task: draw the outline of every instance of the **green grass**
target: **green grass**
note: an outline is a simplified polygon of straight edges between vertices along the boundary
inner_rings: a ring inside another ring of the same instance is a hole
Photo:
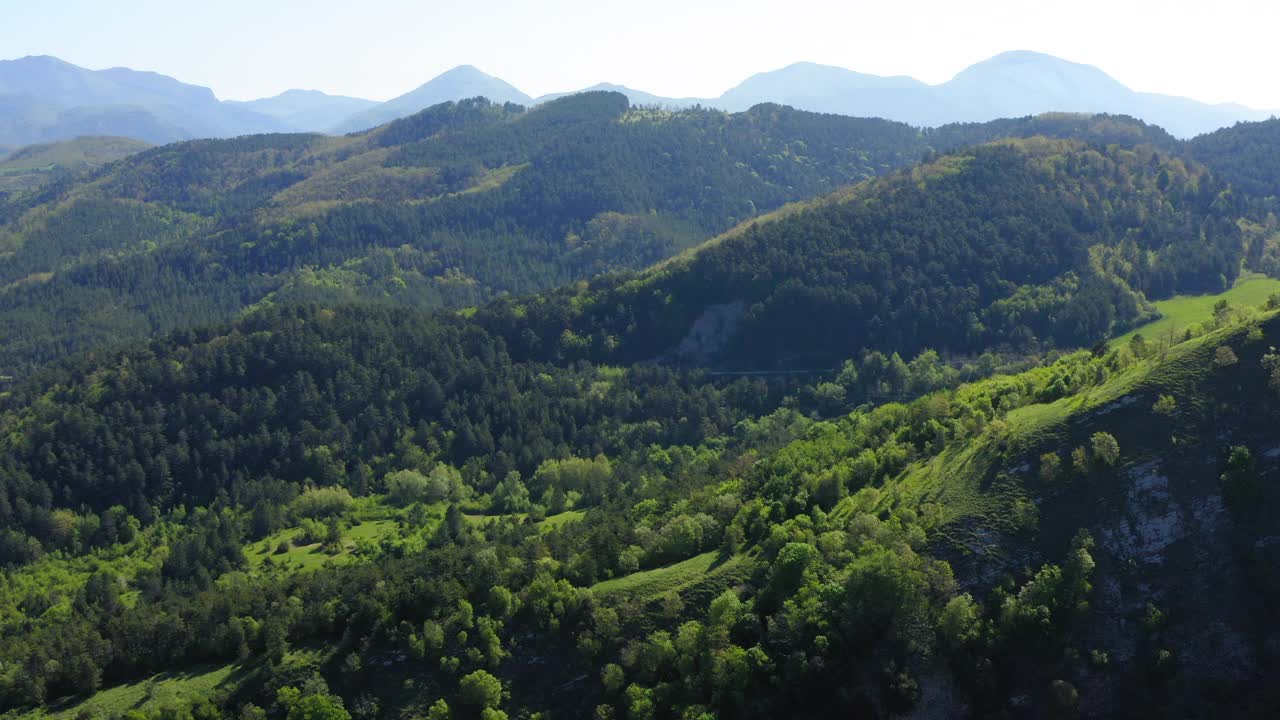
[[[567,524],[582,519],[585,515],[586,510],[571,510],[547,517],[534,524],[543,532],[559,528]],[[511,518],[522,521],[527,517],[528,513],[496,514],[498,515],[472,514],[468,513],[463,515],[466,521],[473,524],[479,525],[505,518]]]
[[[626,595],[636,600],[646,600],[655,598],[670,592],[680,592],[692,587],[711,576],[724,574],[739,568],[747,562],[745,555],[736,555],[723,560],[720,551],[711,551],[672,565],[634,573],[595,584],[590,588],[597,596]]]
[[[54,622],[70,613],[75,597],[90,576],[97,571],[108,571],[131,581],[142,572],[159,568],[168,552],[163,528],[153,526],[138,536],[133,542],[95,550],[79,556],[68,556],[60,552],[52,553],[35,562],[0,576],[0,584],[5,592],[0,592],[0,634],[20,632],[31,623]],[[42,597],[47,604],[47,610],[29,615],[24,606],[26,597]],[[137,591],[131,590],[121,594],[126,604],[136,600]]]
[[[536,524],[544,532],[550,530],[559,528],[565,525],[582,519],[585,515],[585,511],[581,510],[573,510],[549,516],[542,521]]]
[[[1111,341],[1113,346],[1128,342],[1135,334],[1140,333],[1149,340],[1171,337],[1179,338],[1187,328],[1212,319],[1214,304],[1220,300],[1225,300],[1233,306],[1262,306],[1273,293],[1280,292],[1280,280],[1272,279],[1257,275],[1243,276],[1230,290],[1216,295],[1180,296],[1154,303],[1161,317],[1120,336]]]
[[[460,195],[467,195],[486,192],[499,188],[521,171],[528,167],[529,163],[514,165],[506,165],[488,171],[471,186],[456,194]]]
[[[960,546],[985,531],[1010,532],[1009,508],[1014,500],[1029,497],[1021,479],[1028,476],[1023,463],[1034,464],[1038,453],[1053,449],[1065,460],[1070,449],[1080,443],[1082,433],[1101,427],[1121,436],[1120,428],[1108,427],[1103,411],[1120,406],[1128,396],[1149,406],[1155,396],[1166,393],[1176,398],[1181,407],[1189,408],[1205,402],[1201,386],[1212,371],[1214,350],[1222,345],[1243,346],[1249,326],[1238,323],[1169,347],[1167,352],[1139,360],[1100,385],[1054,402],[1027,405],[1009,412],[1002,423],[994,423],[977,436],[913,466],[881,490],[879,510],[896,506],[919,507],[924,503],[937,503],[942,510],[939,530],[943,539]],[[1267,333],[1275,333],[1279,312],[1264,312],[1257,317]],[[833,513],[849,513],[857,498],[847,498]]]
[[[326,563],[345,564],[357,559],[353,552],[359,541],[366,540],[376,542],[399,531],[395,520],[384,519],[364,522],[353,526],[346,533],[343,551],[333,555],[323,552],[319,543],[300,546],[290,545],[287,552],[277,554],[276,550],[282,541],[291,541],[298,532],[296,528],[281,531],[245,547],[245,554],[251,569],[260,569],[269,557],[277,567],[282,566],[300,572],[309,572],[322,568]]]
[[[131,710],[156,710],[179,701],[187,702],[202,697],[206,698],[221,690],[231,690],[255,670],[255,665],[201,665],[188,671],[161,674],[149,679],[105,689],[86,699],[72,699],[51,705],[47,712],[38,710],[19,717],[25,720],[34,720],[41,717],[72,718],[85,711],[96,717],[117,716]]]
[[[151,146],[147,143],[122,137],[80,137],[72,140],[24,147],[0,158],[0,171],[25,172],[47,172],[56,166],[73,167],[86,164],[100,165],[141,151]]]
[[[19,191],[37,187],[45,182],[51,172],[59,168],[76,169],[99,166],[138,152],[150,146],[146,142],[116,137],[84,137],[71,140],[47,144],[33,145],[13,151],[7,154],[0,148],[0,190]]]

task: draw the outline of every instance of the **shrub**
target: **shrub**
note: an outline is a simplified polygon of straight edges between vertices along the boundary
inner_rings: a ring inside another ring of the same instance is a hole
[[[329,528],[323,523],[314,519],[307,518],[302,521],[300,525],[300,532],[295,535],[293,543],[298,546],[302,546],[325,542],[329,536]]]
[[[1073,708],[1077,705],[1079,698],[1077,689],[1070,683],[1064,680],[1054,680],[1051,684],[1051,692],[1057,705],[1062,708],[1066,709]]]
[[[493,493],[492,508],[497,513],[516,513],[527,512],[532,506],[529,491],[522,481],[519,472],[513,470],[498,484]]]
[[[1015,526],[1019,531],[1026,532],[1033,532],[1038,528],[1039,522],[1039,511],[1035,503],[1029,500],[1019,498],[1013,502],[1012,511],[1012,520]]]
[[[450,720],[451,714],[449,706],[444,699],[438,699],[429,708],[427,716],[427,720]]]
[[[1088,472],[1088,466],[1089,462],[1087,450],[1082,446],[1078,446],[1071,453],[1073,470],[1080,475],[1086,475]]]
[[[437,503],[448,499],[461,500],[465,494],[460,473],[455,469],[442,463],[437,465],[427,476],[415,470],[407,469],[388,474],[384,480],[388,499],[397,505],[406,506],[416,502]]]
[[[1117,441],[1111,434],[1104,432],[1097,432],[1091,436],[1091,445],[1094,459],[1098,462],[1108,466],[1114,466],[1120,456],[1120,449]]]
[[[312,488],[305,491],[290,504],[290,508],[294,515],[301,518],[322,518],[345,513],[353,506],[354,501],[351,495],[345,488],[337,487],[326,487],[322,488]]]
[[[1041,480],[1047,483],[1053,482],[1060,476],[1062,463],[1059,455],[1055,452],[1050,452],[1041,455],[1039,474]]]
[[[1257,471],[1256,462],[1246,446],[1232,446],[1227,460],[1225,470],[1220,477],[1223,488],[1224,497],[1229,507],[1236,511],[1248,513],[1256,509],[1263,498]]]
[[[611,694],[616,694],[623,688],[625,681],[625,674],[622,668],[613,662],[606,665],[601,674],[602,682],[607,692]]]
[[[503,690],[500,680],[484,670],[477,670],[463,677],[459,689],[459,696],[463,703],[472,707],[481,709],[494,708],[499,705],[502,699]]]
[[[938,622],[938,631],[944,646],[954,652],[980,636],[980,609],[970,594],[963,594],[951,599],[940,614]]]

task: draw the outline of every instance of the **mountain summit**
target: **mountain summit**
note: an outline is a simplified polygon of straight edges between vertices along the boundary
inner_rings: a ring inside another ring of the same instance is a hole
[[[489,75],[470,65],[462,65],[445,72],[414,90],[351,117],[335,126],[334,131],[340,133],[361,131],[410,115],[432,106],[445,102],[481,96],[499,104],[512,102],[523,105],[532,105],[533,99],[501,79]]]

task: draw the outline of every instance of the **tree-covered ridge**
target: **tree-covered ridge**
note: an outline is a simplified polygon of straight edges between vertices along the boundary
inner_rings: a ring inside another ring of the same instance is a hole
[[[1149,145],[1171,152],[1177,151],[1183,143],[1162,128],[1125,115],[1119,115],[1052,112],[1034,116],[1000,119],[982,123],[956,123],[925,130],[935,150],[942,151],[999,140],[1040,136],[1057,139],[1071,139],[1083,141],[1093,145],[1119,145],[1126,146]]]
[[[357,715],[500,712],[652,717],[863,713],[881,716],[937,706],[1026,717],[1074,710],[1108,715],[1150,707],[1206,707],[1227,686],[1240,716],[1267,706],[1272,689],[1210,668],[1190,597],[1201,559],[1176,553],[1199,527],[1245,554],[1216,564],[1215,614],[1235,632],[1264,632],[1271,609],[1248,603],[1250,588],[1268,598],[1272,493],[1257,473],[1270,470],[1280,362],[1273,349],[1277,316],[1220,307],[1198,337],[1172,346],[1137,338],[1123,347],[1074,353],[1037,369],[954,387],[935,356],[906,365],[895,357],[884,372],[895,392],[934,392],[914,401],[857,409],[815,406],[873,373],[873,356],[808,390],[747,380],[720,386],[697,374],[512,363],[499,340],[463,318],[430,320],[402,310],[282,309],[51,372],[10,394],[2,423],[12,521],[3,532],[13,593],[0,598],[0,703],[20,707],[200,662],[245,662],[250,678],[192,713],[288,716],[319,707]],[[106,471],[138,450],[184,463],[164,484]],[[1150,505],[1155,457],[1180,507],[1169,545],[1140,523],[1162,523],[1164,505]],[[290,557],[312,545],[355,558],[310,573],[290,569]],[[134,483],[154,505],[118,507],[97,481]],[[371,522],[391,523],[390,535],[342,549]],[[510,443],[530,450],[510,471],[502,456]]]
[[[61,142],[27,146],[10,151],[0,148],[0,206],[9,197],[32,190],[89,168],[95,168],[146,149],[150,145],[141,141],[119,137],[87,136]]]
[[[1150,148],[1091,147],[1079,142],[1032,139],[981,145],[746,226],[637,277],[616,277],[526,300],[499,302],[477,316],[509,338],[514,356],[632,362],[659,357],[740,368],[826,368],[869,349],[915,355],[927,347],[967,355],[1001,347],[1016,353],[1035,348],[1087,346],[1146,315],[1146,298],[1226,289],[1238,273],[1247,248],[1237,225],[1238,197],[1202,167]]]
[[[225,492],[238,499],[255,496],[274,483],[344,485],[365,493],[409,443],[422,445],[427,456],[464,468],[477,491],[487,491],[514,470],[530,477],[544,459],[574,454],[584,457],[660,445],[696,444],[712,434],[726,433],[749,412],[764,410],[779,399],[744,381],[741,389],[686,388],[670,370],[567,369],[512,363],[502,340],[459,318],[430,320],[409,311],[287,309],[256,313],[234,327],[180,334],[113,357],[111,367],[90,358],[42,376],[38,385],[17,388],[4,400],[7,455],[0,494],[0,523],[24,527],[48,541],[49,511],[86,506],[98,513],[116,504],[143,518],[178,505],[206,505]],[[646,421],[660,415],[676,419],[659,427]],[[36,399],[51,389],[47,404]]]
[[[0,327],[9,341],[0,352],[0,369],[19,375],[71,352],[231,318],[247,307],[268,303],[358,301],[428,308],[473,306],[499,295],[528,293],[617,270],[644,268],[761,213],[914,163],[923,156],[993,139],[1043,134],[1125,146],[1170,143],[1164,133],[1126,117],[1053,115],[921,131],[888,121],[819,115],[767,104],[736,115],[701,109],[672,112],[630,107],[617,93],[588,93],[528,109],[478,100],[447,103],[363,134],[331,139],[313,135],[269,135],[179,143],[147,151],[81,177],[67,177],[0,205],[0,252],[5,254],[5,282],[0,284]]]
[[[1242,123],[1197,137],[1188,142],[1189,155],[1209,166],[1225,180],[1230,182],[1241,191],[1260,199],[1280,197],[1280,119],[1254,123]]]
[[[0,218],[0,252],[8,253],[0,297],[4,335],[11,340],[0,353],[0,366],[13,375],[75,350],[229,318],[255,303],[317,299],[366,301],[429,307],[472,305],[499,294],[531,292],[610,270],[642,268],[758,213],[914,162],[926,148],[921,133],[905,125],[764,107],[736,115],[696,109],[671,114],[630,108],[619,94],[596,93],[562,99],[530,110],[478,100],[449,103],[360,135],[332,139],[314,135],[270,135],[181,143],[148,150],[79,180],[68,179],[9,202]],[[167,222],[138,223],[138,213]],[[77,324],[64,320],[77,314],[90,320]]]
[[[1174,336],[1099,342],[1150,315],[1147,299],[1220,289],[1275,257],[1265,203],[1180,155],[1161,131],[1120,118],[1057,115],[927,131],[761,106],[742,114],[643,110],[603,92],[528,110],[476,101],[445,105],[359,136],[258,136],[156,148],[81,180],[65,179],[5,206],[0,310],[8,309],[4,351],[33,365],[110,337],[163,337],[63,359],[0,391],[0,709],[51,709],[125,682],[147,687],[129,708],[81,711],[132,720],[453,717],[673,718],[933,714],[1024,716],[1137,714],[1155,708],[1261,715],[1276,698],[1257,681],[1275,661],[1275,488],[1278,297],[1265,313],[1216,305],[1207,323]],[[234,679],[207,697],[169,702],[152,672],[209,670]],[[378,305],[448,307],[660,260],[662,264],[453,314]],[[802,375],[712,373],[678,364],[802,371]],[[927,164],[805,199],[925,155]]]

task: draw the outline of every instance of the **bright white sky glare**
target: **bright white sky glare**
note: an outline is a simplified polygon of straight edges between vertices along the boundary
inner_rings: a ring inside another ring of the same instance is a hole
[[[910,75],[930,83],[942,83],[968,65],[1009,49],[1035,50],[1099,67],[1135,90],[1187,96],[1210,102],[1236,101],[1259,109],[1280,109],[1280,42],[1280,2],[1273,0],[837,0],[223,0],[0,0],[0,59],[45,53],[93,69],[118,66],[155,71],[210,88],[222,99],[252,99],[299,87],[382,100],[401,94],[455,65],[472,64],[534,96],[610,81],[666,96],[714,97],[754,73],[805,60],[881,75]]]

